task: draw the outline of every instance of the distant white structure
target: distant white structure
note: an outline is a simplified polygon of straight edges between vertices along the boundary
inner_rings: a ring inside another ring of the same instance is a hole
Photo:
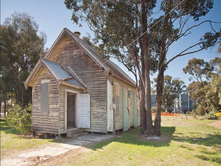
[[[173,113],[183,113],[182,110],[182,99],[181,94],[179,94],[179,98],[176,98],[172,101],[174,101],[174,108],[172,112]]]

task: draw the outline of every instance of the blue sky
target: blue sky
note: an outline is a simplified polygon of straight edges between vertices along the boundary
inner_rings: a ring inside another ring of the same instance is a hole
[[[81,32],[81,36],[88,36],[88,32],[93,38],[93,31],[92,33],[85,23],[83,27],[79,27],[71,21],[72,11],[66,9],[64,4],[64,0],[1,0],[1,24],[3,24],[5,18],[11,15],[14,11],[19,12],[25,12],[32,16],[39,26],[39,31],[44,31],[47,36],[47,42],[45,46],[46,47],[50,48],[53,43],[56,39],[62,30],[65,27],[72,31],[77,31]],[[171,62],[165,74],[171,75],[173,77],[178,77],[185,82],[187,86],[190,83],[188,79],[191,75],[184,74],[182,69],[187,65],[189,59],[191,59],[194,57],[204,59],[208,61],[212,59],[217,56],[221,56],[221,54],[217,54],[217,45],[216,47],[194,54],[181,57]],[[178,53],[192,44],[196,43],[201,36],[206,32],[209,27],[205,25],[206,26],[202,26],[196,30],[192,31],[192,34],[186,37],[178,42],[174,43],[169,50],[167,59],[169,59]],[[221,21],[221,0],[215,0],[214,8],[211,10],[207,16],[200,19],[200,21],[208,19],[215,21]],[[122,68],[133,78],[132,74],[128,72],[126,68],[115,60],[112,60]],[[191,26],[193,22],[191,21],[187,26]],[[156,77],[156,73],[155,75],[150,78]]]

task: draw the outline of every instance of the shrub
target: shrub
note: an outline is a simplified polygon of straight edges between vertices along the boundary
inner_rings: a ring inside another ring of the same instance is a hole
[[[205,107],[201,105],[197,105],[196,110],[196,114],[198,115],[202,115],[200,116],[205,115],[206,109]]]
[[[8,114],[5,118],[7,124],[11,127],[17,130],[21,133],[26,133],[31,131],[31,124],[32,120],[31,111],[31,104],[28,105],[28,106],[23,109],[23,108],[18,105],[13,106],[10,110],[9,108]]]
[[[210,120],[215,120],[219,118],[212,112],[205,114],[204,118]]]
[[[196,119],[196,109],[193,109],[191,113],[194,119]]]
[[[156,106],[155,106],[151,108],[152,113],[155,113],[156,111]],[[162,105],[161,108],[161,112],[165,112],[165,109]]]

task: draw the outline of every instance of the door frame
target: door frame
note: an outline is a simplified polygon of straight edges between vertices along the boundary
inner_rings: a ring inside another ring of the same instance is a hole
[[[68,92],[76,95],[80,93],[78,92],[73,90],[65,89],[65,130],[67,130],[67,96]],[[78,111],[76,110],[77,108],[77,104],[75,101],[75,111]],[[76,97],[75,100],[76,102]]]

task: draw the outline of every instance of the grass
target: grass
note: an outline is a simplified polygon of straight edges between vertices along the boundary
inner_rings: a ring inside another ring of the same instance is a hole
[[[148,141],[140,138],[140,129],[136,129],[131,132],[124,133],[121,137],[117,137],[108,141],[98,143],[91,147],[91,151],[76,155],[74,154],[66,160],[56,164],[59,165],[89,165],[93,166],[106,165],[172,165],[217,165],[221,165],[221,130],[206,125],[216,121],[212,121],[197,119],[193,119],[190,117],[186,120],[184,116],[180,116],[176,117],[162,117],[162,128],[161,130],[163,139],[160,141]]]
[[[36,139],[22,135],[20,135],[18,131],[11,128],[6,124],[4,120],[0,120],[0,124],[1,126],[0,130],[1,140],[1,157],[6,156],[15,152],[19,152],[19,151],[28,149],[33,148],[37,146],[47,144],[53,142],[53,140],[51,139]]]

